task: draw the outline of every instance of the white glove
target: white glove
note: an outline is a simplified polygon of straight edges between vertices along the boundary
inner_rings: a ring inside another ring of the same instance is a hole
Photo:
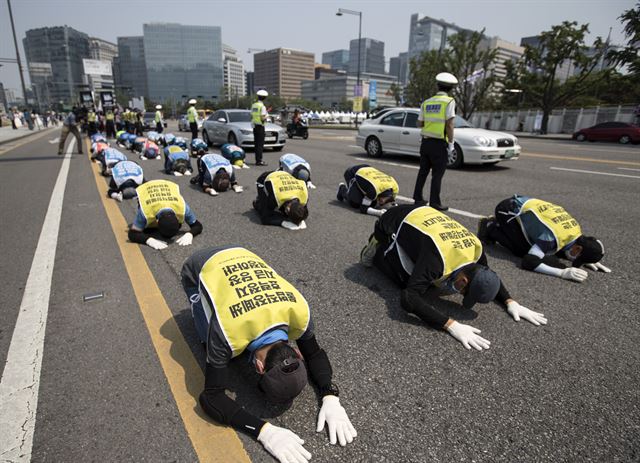
[[[257,439],[271,455],[281,463],[305,463],[311,459],[311,455],[303,446],[304,442],[301,438],[291,431],[287,429],[275,426],[267,422],[262,428]]]
[[[187,176],[191,176],[192,174],[192,172],[188,170],[186,171],[185,171],[184,175]]]
[[[316,432],[320,432],[324,429],[325,421],[328,426],[330,443],[335,446],[337,439],[341,446],[346,446],[347,443],[351,443],[358,434],[352,425],[344,408],[340,405],[339,398],[330,394],[322,399],[323,404],[319,413]]]
[[[111,198],[117,200],[118,202],[122,202],[123,200],[123,196],[122,192],[115,192],[111,194]]]
[[[370,207],[368,207],[367,210],[367,214],[370,215],[380,217],[387,211],[384,209],[377,209]]]
[[[164,242],[160,240],[151,237],[146,240],[146,244],[156,250],[162,250],[167,248],[168,247],[167,243]]]
[[[316,186],[310,181],[307,182],[307,187],[310,189],[316,189]]]
[[[173,174],[175,176],[183,176],[183,174],[177,171],[174,171]]]
[[[243,192],[243,187],[239,185],[234,185],[232,186],[233,190],[237,193],[239,193]]]
[[[244,164],[243,164],[242,168],[245,169],[250,169],[250,168],[246,163]]]
[[[186,233],[177,239],[176,238],[176,243],[180,245],[181,246],[187,246],[192,244],[193,240],[193,234],[189,232],[186,232]]]
[[[303,219],[298,226],[298,229],[305,229],[307,228],[306,223]]]
[[[490,345],[490,341],[487,340],[478,335],[482,331],[471,326],[459,323],[455,321],[446,329],[456,340],[462,343],[465,348],[469,350],[473,347],[477,350],[489,349]]]
[[[298,230],[300,229],[299,226],[289,221],[283,221],[281,225],[282,227],[287,229],[290,230]]]
[[[578,268],[574,267],[571,267],[561,270],[561,276],[563,279],[572,280],[578,282],[582,282],[588,278],[588,274],[585,270]]]
[[[584,267],[596,272],[601,271],[605,273],[611,273],[611,269],[607,267],[600,263],[592,263],[588,264],[584,264]]]
[[[144,161],[148,159],[148,158],[142,155],[140,155],[139,158]]]
[[[507,304],[507,312],[512,316],[515,321],[520,321],[521,318],[526,320],[537,326],[543,325],[547,325],[547,320],[544,316],[544,314],[533,311],[521,305],[517,301],[512,301]]]
[[[218,194],[218,192],[212,188],[209,189],[209,194],[212,196],[217,196]]]
[[[455,144],[453,143],[449,143],[448,146],[448,151],[451,152],[455,151]]]

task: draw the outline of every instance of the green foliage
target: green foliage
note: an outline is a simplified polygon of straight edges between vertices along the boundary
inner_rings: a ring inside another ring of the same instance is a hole
[[[399,106],[402,98],[402,94],[403,90],[401,86],[393,82],[390,86],[390,91],[392,96],[393,96],[396,103],[396,106]]]
[[[435,94],[437,90],[435,76],[439,73],[445,71],[445,63],[441,61],[441,57],[438,51],[433,50],[424,52],[418,58],[412,58],[409,64],[409,82],[407,86],[407,97],[406,102],[408,106],[417,107],[427,98]]]
[[[628,40],[627,46],[621,50],[617,51],[610,51],[606,57],[618,65],[627,65],[630,73],[634,75],[636,79],[640,78],[640,1],[635,7],[626,11],[619,17],[625,25],[624,29],[625,35]]]

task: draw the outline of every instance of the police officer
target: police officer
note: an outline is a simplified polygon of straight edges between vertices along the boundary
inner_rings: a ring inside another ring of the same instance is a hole
[[[122,117],[124,125],[124,130],[127,132],[131,133],[133,129],[133,126],[131,122],[131,114],[132,114],[129,108],[127,107],[126,107],[122,115]]]
[[[115,128],[115,116],[112,108],[110,107],[106,110],[105,119],[106,134],[107,138],[115,138],[116,131]]]
[[[366,164],[361,164],[347,169],[344,174],[345,183],[340,183],[338,189],[337,198],[340,202],[344,201],[354,208],[359,208],[361,213],[377,216],[381,216],[386,209],[395,205],[395,198],[399,190],[396,180],[392,177]]]
[[[190,229],[175,241],[181,246],[191,245],[194,237],[201,233],[203,228],[193,212],[180,193],[178,184],[163,180],[154,180],[139,186],[136,191],[139,201],[138,211],[128,233],[128,237],[131,242],[142,244],[146,244],[154,249],[159,250],[165,249],[168,245],[165,241],[154,238],[145,233],[157,230],[163,238],[169,240],[179,232],[184,221],[189,225]]]
[[[268,115],[264,101],[268,96],[268,92],[263,89],[257,91],[257,96],[258,100],[251,107],[251,116],[253,128],[256,165],[261,166],[266,166],[267,164],[262,160],[263,154],[265,135],[265,129],[264,125]]]
[[[305,159],[295,154],[289,153],[281,156],[279,160],[279,170],[286,172],[299,180],[306,182],[308,189],[316,189],[315,185],[311,182],[310,177],[311,173],[310,172],[311,168],[309,163]]]
[[[583,234],[579,223],[561,206],[539,199],[519,195],[515,195],[500,202],[495,209],[495,216],[480,219],[478,229],[478,237],[485,243],[498,243],[522,259],[521,264],[524,269],[579,282],[584,281],[589,274],[579,267],[584,266],[594,271],[610,272],[611,270],[600,263],[604,255],[604,247],[601,241]],[[569,268],[558,259],[567,259],[572,263]]]
[[[192,136],[192,140],[198,137],[198,123],[197,125],[198,114],[195,106],[197,102],[194,98],[188,101],[189,105],[190,105],[187,111],[187,118]]]
[[[199,184],[204,192],[212,196],[217,196],[219,192],[226,191],[230,187],[237,193],[243,192],[243,187],[239,185],[236,179],[233,167],[230,161],[218,154],[212,154],[202,155],[197,161],[198,171],[198,175],[190,180],[190,184]]]
[[[136,188],[145,182],[143,170],[137,163],[128,160],[119,162],[113,166],[111,172],[112,176],[110,180],[109,188],[107,196],[121,203],[125,199],[130,199],[136,196]]]
[[[163,119],[161,111],[162,107],[161,105],[156,105],[156,110],[154,120],[155,120],[156,128],[156,132],[161,133],[163,132]]]
[[[144,118],[143,114],[141,110],[136,110],[136,111],[133,116],[134,123],[136,135],[141,136],[141,138],[144,134],[143,130],[144,128]]]
[[[87,116],[88,128],[87,130],[90,137],[96,133],[97,133],[97,116],[95,111],[93,107],[91,107],[88,111]]]
[[[180,147],[176,145],[172,145],[164,148],[165,161],[164,165],[165,173],[168,175],[181,176],[185,175],[189,176],[192,172],[192,168],[189,154]]]
[[[257,191],[257,197],[253,204],[260,217],[262,224],[278,226],[291,230],[306,229],[305,220],[308,216],[308,192],[305,182],[296,179],[290,174],[280,171],[269,171],[261,174],[256,181]]]
[[[420,166],[414,190],[413,198],[417,204],[424,205],[423,190],[428,174],[432,170],[432,176],[429,205],[441,211],[447,211],[447,207],[442,205],[440,196],[441,184],[446,168],[448,159],[448,153],[455,149],[454,138],[455,101],[448,93],[458,84],[458,80],[451,74],[446,72],[436,75],[438,91],[434,96],[426,100],[422,104],[418,120],[417,127],[421,129],[422,140],[420,150]]]
[[[474,348],[480,350],[490,348],[490,342],[479,335],[480,330],[456,321],[439,312],[431,303],[437,296],[439,291],[463,294],[462,306],[469,310],[477,303],[487,303],[493,300],[505,306],[508,313],[517,321],[524,319],[537,326],[548,323],[543,314],[535,312],[521,305],[512,298],[496,273],[489,269],[482,245],[479,239],[459,223],[432,207],[413,205],[400,205],[389,210],[376,222],[373,234],[361,253],[361,262],[368,267],[374,265],[403,288],[401,295],[401,305],[404,310],[417,316],[434,328],[445,330],[468,349]]]
[[[195,253],[184,263],[181,273],[182,285],[190,302],[196,330],[207,351],[204,389],[198,398],[202,409],[214,420],[243,432],[258,440],[275,459],[282,463],[306,463],[312,456],[303,446],[304,441],[291,431],[266,422],[239,406],[225,391],[230,388],[229,362],[246,352],[260,377],[258,386],[270,403],[289,404],[305,387],[308,376],[317,388],[322,401],[315,430],[320,433],[327,424],[330,443],[344,446],[356,437],[357,433],[340,401],[338,388],[332,381],[332,368],[327,355],[317,342],[309,304],[298,290],[253,252],[239,246],[223,246],[203,249]],[[288,343],[295,340],[297,349]]]

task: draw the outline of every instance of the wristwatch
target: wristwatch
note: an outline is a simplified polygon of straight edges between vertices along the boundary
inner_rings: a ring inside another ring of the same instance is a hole
[[[337,385],[335,383],[331,382],[330,384],[320,389],[320,393],[322,398],[329,395],[333,395],[337,397],[339,396],[339,389]]]

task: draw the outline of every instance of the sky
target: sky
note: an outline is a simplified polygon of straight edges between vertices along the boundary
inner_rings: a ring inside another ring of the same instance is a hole
[[[613,44],[626,44],[621,23],[618,18],[622,12],[635,6],[636,0],[423,0],[419,1],[389,0],[232,0],[12,0],[12,8],[25,75],[28,84],[22,41],[26,30],[39,27],[67,25],[93,36],[115,42],[118,36],[142,35],[142,24],[150,22],[174,22],[187,25],[213,25],[222,27],[223,42],[237,49],[248,70],[253,70],[253,58],[248,48],[270,49],[281,47],[293,48],[315,53],[317,62],[321,62],[321,52],[349,48],[349,41],[358,37],[358,17],[349,15],[335,16],[338,7],[362,11],[362,36],[385,41],[385,60],[407,50],[411,14],[418,13],[447,21],[469,29],[486,29],[485,34],[520,44],[520,37],[535,35],[565,20],[588,23],[590,28],[589,44],[598,36],[606,37],[611,27],[611,39]],[[7,6],[4,0],[0,4],[0,58],[16,58]],[[4,64],[0,69],[0,80],[6,88],[19,89],[20,85],[17,64]]]

